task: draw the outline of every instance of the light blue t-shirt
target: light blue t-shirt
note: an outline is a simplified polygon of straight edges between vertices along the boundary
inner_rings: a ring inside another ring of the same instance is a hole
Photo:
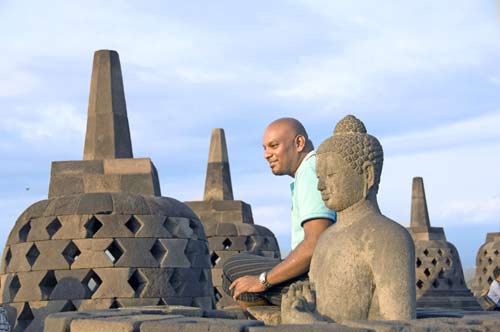
[[[309,220],[321,218],[333,220],[334,223],[336,219],[336,213],[326,207],[317,188],[318,180],[316,174],[316,154],[314,150],[306,155],[296,171],[294,180],[290,184],[292,199],[292,212],[291,216],[292,222],[292,242],[291,246],[292,250],[304,239],[303,223]]]

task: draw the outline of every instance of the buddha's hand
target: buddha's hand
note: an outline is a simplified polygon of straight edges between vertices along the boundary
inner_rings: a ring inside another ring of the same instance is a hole
[[[282,296],[281,310],[282,322],[284,324],[302,324],[315,323],[321,321],[321,320],[316,312],[316,299],[315,292],[311,284],[307,281],[300,281],[290,285],[288,292]]]

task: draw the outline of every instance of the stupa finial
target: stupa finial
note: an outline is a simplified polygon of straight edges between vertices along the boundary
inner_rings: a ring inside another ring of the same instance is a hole
[[[208,160],[204,196],[204,200],[233,200],[233,196],[229,165],[227,148],[224,131],[222,128],[214,128],[212,131]]]
[[[423,227],[430,228],[430,222],[427,205],[423,181],[423,177],[413,177],[412,191],[411,218],[410,227]]]

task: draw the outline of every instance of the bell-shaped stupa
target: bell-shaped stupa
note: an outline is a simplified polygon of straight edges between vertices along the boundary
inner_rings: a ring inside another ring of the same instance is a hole
[[[211,279],[208,245],[200,219],[186,205],[172,198],[161,197],[157,171],[149,158],[133,158],[119,57],[116,51],[100,50],[94,56],[88,111],[88,118],[83,161],[52,162],[49,197],[32,205],[18,218],[8,238],[1,265],[1,301],[8,314],[8,319],[15,331],[42,331],[44,318],[49,314],[64,311],[86,310],[161,304],[178,304],[213,308],[213,289]]]
[[[204,226],[209,243],[210,257],[212,268],[213,291],[218,308],[235,304],[232,298],[224,293],[222,286],[222,266],[229,257],[241,252],[250,252],[267,257],[280,258],[280,252],[277,240],[272,232],[264,226],[254,225],[251,206],[245,202],[233,199],[233,195],[227,149],[224,131],[222,128],[213,128],[211,137],[205,185],[204,200],[185,202],[200,218]]]
[[[468,310],[480,310],[478,303],[466,285],[458,251],[453,244],[447,241],[443,228],[439,227],[431,227],[424,188],[423,180],[420,176],[413,178],[411,213],[411,221],[408,229],[415,243],[417,307],[431,307],[452,308]]]
[[[476,258],[476,271],[474,280],[472,286],[472,291],[476,297],[480,297],[485,292],[489,290],[490,285],[494,279],[493,271],[496,267],[500,267],[500,232],[491,232],[486,235],[485,243],[478,250]]]

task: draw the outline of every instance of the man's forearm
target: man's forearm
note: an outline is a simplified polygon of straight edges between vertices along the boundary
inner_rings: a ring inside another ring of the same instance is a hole
[[[307,272],[309,268],[312,256],[314,250],[314,246],[310,243],[302,241],[285,259],[277,265],[269,272],[267,276],[267,280],[270,284],[274,285],[289,280]]]

